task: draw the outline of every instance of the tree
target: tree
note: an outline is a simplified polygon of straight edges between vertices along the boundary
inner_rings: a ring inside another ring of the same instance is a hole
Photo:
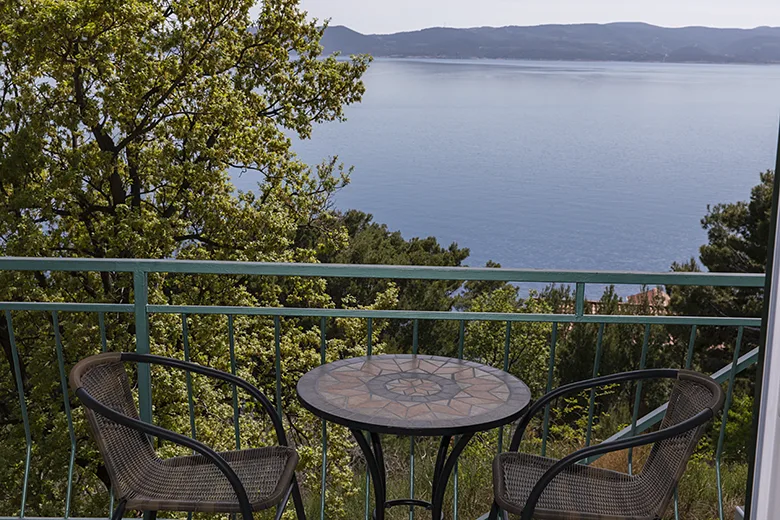
[[[751,189],[750,200],[718,204],[709,208],[701,223],[707,232],[708,242],[700,247],[700,264],[693,258],[684,263],[673,263],[672,270],[682,272],[697,272],[702,270],[702,266],[711,272],[764,273],[769,235],[774,172],[766,171],[760,175],[761,182]],[[675,314],[747,317],[760,317],[762,308],[763,290],[758,288],[690,287],[670,287],[666,288],[671,297],[670,308]],[[717,348],[722,345],[733,345],[735,338],[734,327],[709,327],[698,330],[696,345],[696,364],[704,370],[714,370],[730,362],[729,349]],[[758,330],[745,329],[744,346],[758,343]]]
[[[547,369],[550,351],[550,339],[552,324],[540,322],[512,322],[509,331],[509,341],[507,345],[507,322],[487,321],[469,321],[466,327],[464,346],[464,357],[496,367],[503,368],[505,358],[507,371],[515,375],[525,382],[531,390],[532,395],[542,395],[545,391]],[[551,312],[551,306],[533,292],[526,298],[520,298],[518,287],[503,283],[502,287],[471,295],[463,309],[470,312],[509,313],[527,313],[546,314]]]
[[[255,21],[249,18],[253,0],[107,0],[99,2],[84,0],[6,0],[0,8],[0,255],[202,259],[313,262],[318,253],[343,247],[347,235],[329,211],[331,194],[346,181],[348,173],[334,157],[311,169],[295,157],[288,134],[309,138],[313,124],[343,118],[343,106],[361,100],[367,56],[343,60],[322,56],[320,42],[324,28],[300,9],[298,0],[265,0]],[[59,378],[53,360],[52,316],[18,312],[13,319],[22,360],[22,376],[37,445],[27,515],[50,515],[61,509],[69,444],[58,393]],[[150,303],[274,306],[289,302],[315,307],[332,305],[323,280],[160,275],[149,278]],[[133,300],[131,277],[114,273],[5,273],[0,273],[0,300],[39,300],[126,303]],[[236,318],[237,352],[242,375],[268,389],[272,387],[273,326],[267,319]],[[0,373],[2,452],[4,489],[18,490],[23,439],[12,370]],[[107,499],[94,491],[107,478],[76,410],[79,445],[72,515],[101,515]],[[282,320],[283,373],[294,378],[318,362],[318,333],[298,320]],[[227,369],[225,317],[189,317],[193,360]],[[95,315],[62,314],[60,322],[67,366],[100,348]],[[188,432],[186,402],[169,373],[153,372],[160,425]],[[152,351],[182,357],[182,329],[179,317],[152,317]],[[130,315],[106,316],[109,347],[120,350],[132,349],[134,325]],[[311,418],[299,410],[290,385],[283,404],[297,441],[306,444]],[[200,409],[226,408],[230,398],[218,389],[198,386]],[[257,177],[255,192],[236,193],[227,176],[231,167]],[[223,445],[230,444],[230,427],[202,427],[197,435]],[[8,323],[1,317],[0,340],[8,367],[11,363]],[[295,240],[316,221],[320,227],[308,246],[302,248]],[[18,509],[20,493],[12,492],[0,499],[2,509]],[[342,477],[335,488],[349,489],[354,484]],[[263,440],[262,432],[247,433],[254,440]]]
[[[685,357],[685,349],[670,336],[665,326],[657,325],[648,326],[637,323],[622,324],[572,323],[559,325],[555,367],[557,384],[563,384],[592,378],[601,334],[601,349],[597,375],[604,375],[639,369],[646,340],[647,349],[645,363],[645,368],[683,366]],[[625,303],[617,294],[614,286],[607,286],[597,303],[597,315],[629,315],[646,316],[654,313],[653,309],[662,307],[661,296],[653,302],[643,298],[638,305]],[[629,383],[605,393],[595,403],[603,411],[621,407],[619,413],[631,413],[625,403],[632,403],[636,388],[636,383]],[[555,313],[570,312],[574,307],[574,297],[570,286],[558,286],[552,285],[544,290],[541,297],[551,305]],[[640,403],[640,412],[643,413],[664,402],[668,395],[664,386],[646,382]]]
[[[699,272],[705,268],[712,272],[765,273],[771,224],[771,212],[774,176],[776,172],[767,171],[760,174],[760,183],[752,188],[749,200],[718,204],[709,208],[701,223],[707,232],[708,242],[700,247],[699,262],[693,258],[684,263],[673,263],[672,270],[684,272]],[[675,314],[747,317],[761,317],[763,298],[763,288],[695,287],[666,287],[671,297],[670,308]],[[752,426],[752,408],[755,372],[752,370],[738,378],[734,388],[734,403],[731,407],[723,458],[745,462],[746,455],[743,439]],[[694,366],[705,372],[712,372],[731,362],[737,333],[734,327],[700,327],[697,331],[694,352]],[[746,353],[758,346],[760,329],[756,328],[745,328],[740,352]],[[682,339],[687,332],[680,327],[669,327],[670,335]],[[717,441],[716,433],[711,431],[712,445]]]
[[[338,216],[349,236],[348,245],[341,249],[319,255],[320,262],[329,263],[440,266],[461,266],[469,254],[468,248],[459,248],[455,242],[445,248],[433,237],[404,239],[400,231],[390,232],[386,225],[373,222],[373,216],[356,210],[350,210]],[[369,304],[392,283],[398,287],[399,308],[404,309],[439,311],[451,311],[456,299],[456,295],[462,286],[462,281],[438,280],[412,280],[356,279],[342,278],[329,281],[327,292],[337,305],[347,296],[354,297],[359,304]],[[457,323],[443,320],[421,320],[418,324],[418,340],[422,352],[429,354],[455,355],[458,335]],[[411,321],[393,320],[387,327],[384,337],[392,351],[409,352],[411,348],[413,325]]]

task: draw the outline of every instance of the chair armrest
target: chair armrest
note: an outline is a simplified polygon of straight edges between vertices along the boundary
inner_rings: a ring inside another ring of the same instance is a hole
[[[714,415],[713,410],[708,408],[683,422],[654,432],[626,439],[603,443],[581,449],[559,460],[541,476],[531,491],[522,512],[521,520],[531,520],[537,503],[545,489],[554,478],[567,468],[586,458],[593,456],[654,443],[660,441],[671,438],[698,427],[708,422]]]
[[[95,412],[116,423],[143,433],[152,435],[192,449],[202,455],[217,467],[229,481],[236,494],[242,514],[243,520],[253,520],[252,509],[246,490],[236,473],[224,459],[215,451],[206,445],[200,442],[188,437],[125,415],[104,405],[94,398],[83,388],[78,388],[75,393],[83,404]]]
[[[122,361],[163,365],[172,367],[226,381],[242,388],[259,402],[270,417],[273,424],[279,445],[288,446],[288,443],[281,419],[273,405],[264,393],[256,387],[243,379],[225,372],[198,364],[156,355],[124,352],[119,355]]]
[[[673,369],[647,369],[613,374],[576,382],[561,386],[548,393],[534,403],[522,417],[519,422],[510,444],[509,451],[517,451],[525,431],[532,418],[551,401],[561,396],[582,390],[621,382],[638,380],[668,378],[673,379],[678,377],[679,370]]]

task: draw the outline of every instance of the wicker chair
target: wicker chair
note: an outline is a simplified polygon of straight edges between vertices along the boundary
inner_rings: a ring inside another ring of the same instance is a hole
[[[129,353],[104,353],[81,360],[70,372],[70,386],[82,403],[93,435],[106,465],[118,504],[111,520],[119,520],[128,508],[149,512],[153,519],[160,510],[196,512],[241,513],[244,520],[252,520],[252,512],[277,506],[276,519],[280,518],[292,493],[298,520],[305,520],[303,504],[294,472],[298,461],[297,451],[288,446],[281,420],[267,397],[255,387],[238,377],[196,364],[158,356]],[[131,392],[124,362],[159,364],[227,381],[243,389],[259,402],[271,418],[280,446],[217,453],[206,445],[193,439],[141,421]],[[191,448],[197,455],[161,459],[156,454],[150,439],[150,435]]]
[[[657,369],[621,373],[566,385],[552,391],[536,402],[521,419],[510,446],[510,451],[497,456],[493,464],[494,504],[489,516],[490,520],[495,520],[500,508],[507,519],[507,511],[521,516],[522,520],[540,519],[571,520],[660,520],[668,505],[674,490],[707,424],[723,406],[724,394],[719,384],[707,376],[686,370]],[[587,447],[558,460],[517,452],[523,434],[532,417],[557,397],[590,388],[621,382],[661,378],[676,379],[660,430],[630,438]],[[632,475],[575,463],[593,456],[653,443],[648,459],[639,473]]]

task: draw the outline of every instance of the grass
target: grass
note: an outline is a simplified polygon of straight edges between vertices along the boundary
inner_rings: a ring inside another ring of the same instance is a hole
[[[497,444],[496,431],[475,436],[459,459],[458,519],[475,520],[488,511],[492,502],[492,460],[496,453]],[[716,470],[711,456],[699,453],[691,459],[679,487],[679,518],[685,520],[718,520],[718,500]],[[409,498],[409,439],[387,436],[383,440],[388,471],[388,499]],[[438,439],[417,439],[415,446],[415,472],[414,479],[415,497],[430,501],[433,468],[438,447]],[[721,469],[724,503],[724,518],[733,519],[735,507],[743,504],[747,474],[747,463],[727,463]],[[357,455],[354,468],[355,482],[360,491],[347,501],[345,518],[355,520],[365,518],[365,465],[360,462],[362,458]],[[592,464],[597,467],[626,472],[628,464],[628,451],[606,454]],[[582,447],[579,441],[556,441],[548,445],[548,456],[558,457]],[[408,507],[397,507],[388,511],[387,520],[406,520],[410,518]],[[453,519],[453,479],[451,477],[444,508],[446,519]],[[319,519],[319,496],[311,496],[307,509],[311,519]],[[639,471],[647,456],[649,448],[634,450],[634,469]],[[540,443],[537,438],[522,443],[521,452],[540,453]],[[417,508],[415,518],[420,519],[429,518],[430,513]],[[665,518],[674,519],[674,506],[670,504]],[[509,437],[504,435],[504,446],[508,445]]]
[[[459,459],[458,518],[474,520],[489,510],[492,500],[492,459],[496,452],[487,453],[484,447],[488,440],[495,444],[495,432],[473,438]],[[409,438],[387,437],[383,439],[385,460],[387,461],[388,499],[405,498],[410,497],[409,464]],[[414,480],[415,498],[426,500],[430,500],[434,465],[438,448],[438,439],[417,438],[415,444],[415,471]],[[353,519],[365,518],[365,466],[361,464],[355,467],[355,479],[360,485],[360,491],[347,504],[346,518]],[[454,477],[451,477],[444,504],[445,518],[452,518],[454,498],[453,485]],[[409,507],[397,507],[389,510],[386,516],[388,520],[409,519]],[[416,508],[415,518],[424,519],[431,515],[420,508]],[[373,492],[371,498],[373,505]]]

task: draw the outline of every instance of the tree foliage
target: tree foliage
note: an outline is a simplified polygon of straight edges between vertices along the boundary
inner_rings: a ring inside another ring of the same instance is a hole
[[[485,321],[471,321],[466,326],[464,346],[464,357],[496,367],[504,368],[524,381],[530,387],[533,396],[542,395],[545,391],[552,325],[548,323],[538,322],[521,322]],[[527,298],[520,298],[518,287],[506,283],[502,287],[471,295],[463,309],[472,312],[501,313],[525,313],[546,314],[551,312],[551,305],[532,292]]]
[[[293,154],[289,134],[309,138],[313,124],[343,119],[343,106],[361,100],[367,57],[343,60],[321,55],[322,26],[300,9],[298,0],[266,0],[255,20],[250,19],[251,0],[105,0],[7,0],[0,7],[0,254],[11,256],[64,256],[313,262],[319,254],[343,247],[348,236],[329,212],[330,197],[349,175],[334,157],[311,169]],[[22,377],[35,443],[26,515],[60,515],[70,445],[59,390],[51,316],[16,312],[13,322],[22,363]],[[332,306],[324,280],[160,275],[149,278],[149,303],[274,306],[286,303],[315,307]],[[0,273],[0,300],[66,301],[132,303],[132,277],[116,273],[5,273]],[[282,403],[295,440],[306,448],[317,426],[297,405],[292,380],[319,362],[319,332],[308,322],[281,320],[282,373],[286,381]],[[3,511],[19,509],[24,440],[11,369],[0,373],[0,431],[2,437],[0,482],[11,492],[0,498]],[[268,319],[235,318],[236,355],[240,374],[274,394],[274,326]],[[77,403],[72,399],[78,439],[72,516],[103,515],[107,496],[96,492],[108,480],[90,441]],[[228,368],[227,323],[224,317],[189,316],[191,359],[220,368]],[[196,422],[198,437],[227,448],[232,442],[231,395],[196,380],[196,410],[218,415],[215,424]],[[189,433],[183,382],[165,371],[153,371],[156,420],[162,425]],[[101,349],[96,316],[69,313],[59,316],[66,366]],[[152,316],[152,352],[183,357],[182,321],[176,316]],[[106,315],[106,336],[111,350],[132,350],[135,329],[131,314]],[[345,466],[347,452],[344,437],[333,439],[331,484],[335,497],[347,495],[355,484],[337,469]],[[256,191],[237,193],[227,177],[231,168],[257,179]],[[358,340],[341,325],[330,356],[348,355]],[[264,429],[251,425],[260,415],[247,403],[246,427],[248,443],[264,441]],[[0,317],[0,340],[8,368],[12,367],[9,324]],[[389,286],[363,305],[394,305],[395,291]],[[318,228],[304,247],[296,239],[316,221]],[[329,501],[329,516],[339,517],[339,498]],[[316,463],[315,442],[303,464]]]
[[[319,255],[321,262],[334,263],[433,266],[461,266],[470,253],[468,249],[458,247],[455,242],[444,248],[434,237],[404,239],[400,231],[390,231],[386,225],[373,222],[373,216],[356,210],[350,210],[339,215],[349,237],[347,247]],[[432,311],[451,311],[456,302],[458,293],[462,287],[462,281],[453,280],[417,280],[355,279],[343,278],[330,281],[326,290],[337,305],[347,296],[354,297],[359,304],[369,304],[391,284],[396,284],[399,292],[399,308]],[[418,343],[426,354],[456,355],[457,323],[440,320],[423,320],[418,323]],[[384,337],[393,351],[398,352],[410,351],[413,325],[409,320],[393,320],[387,328]]]
[[[765,268],[769,235],[774,172],[768,171],[760,174],[760,183],[752,188],[749,201],[722,203],[709,208],[701,223],[707,232],[708,242],[701,246],[699,259],[701,264],[694,259],[672,265],[673,271],[696,272],[705,268],[712,272],[763,273]],[[670,307],[676,314],[747,317],[761,317],[763,290],[759,288],[685,287],[666,287],[671,297]],[[696,344],[696,364],[706,370],[714,370],[730,361],[729,349],[721,348],[722,344],[732,346],[735,340],[734,327],[706,327],[698,332]],[[745,332],[745,345],[756,345],[758,341],[758,330],[747,328]]]
[[[646,345],[645,368],[683,366],[685,361],[685,350],[668,332],[666,327],[658,325],[575,323],[559,325],[556,355],[556,377],[558,385],[592,378],[598,355],[598,376],[638,369],[641,365],[642,352]],[[636,305],[628,304],[617,294],[614,286],[607,286],[596,304],[598,314],[614,314],[644,316],[653,314],[653,307],[662,308],[661,299],[654,301],[643,299]],[[570,286],[550,286],[542,293],[542,297],[551,304],[556,313],[574,308],[574,299]],[[603,395],[596,405],[603,411],[619,404],[624,404],[634,396],[635,384],[626,384]],[[669,396],[662,388],[657,389],[650,385],[645,385],[640,407],[643,413],[660,403]]]

